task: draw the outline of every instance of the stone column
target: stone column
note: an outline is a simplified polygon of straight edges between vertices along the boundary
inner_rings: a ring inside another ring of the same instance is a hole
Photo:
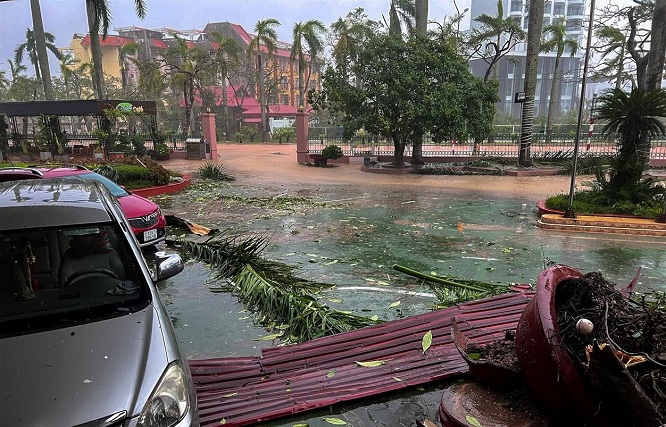
[[[297,162],[301,164],[305,164],[309,162],[308,127],[308,113],[300,111],[295,114],[296,136],[296,140]]]
[[[200,114],[203,134],[206,142],[210,147],[210,153],[205,157],[216,163],[218,158],[217,151],[216,128],[215,121],[215,113],[206,112]]]

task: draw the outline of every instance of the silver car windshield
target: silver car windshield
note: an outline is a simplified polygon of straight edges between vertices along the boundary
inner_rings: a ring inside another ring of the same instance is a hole
[[[148,300],[147,286],[136,261],[112,224],[104,225],[94,225],[54,230],[22,230],[18,232],[3,232],[0,236],[0,320],[0,335],[25,333],[46,328],[63,327],[76,323],[90,322],[127,313],[143,307]]]

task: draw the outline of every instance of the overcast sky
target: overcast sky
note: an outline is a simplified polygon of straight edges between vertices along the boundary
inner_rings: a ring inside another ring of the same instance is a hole
[[[240,24],[250,33],[258,20],[275,17],[281,24],[277,31],[281,40],[291,42],[291,31],[295,22],[318,19],[327,26],[357,7],[363,7],[371,19],[380,20],[387,14],[389,0],[145,0],[147,7],[146,19],[142,20],[135,15],[134,2],[130,0],[108,0],[113,14],[112,28],[135,26],[148,28],[201,29],[208,23],[227,21]],[[55,36],[57,47],[69,46],[73,33],[88,34],[84,0],[40,0],[45,30]],[[0,70],[8,70],[7,58],[13,60],[15,48],[25,41],[26,28],[32,28],[32,23],[29,0],[0,1]],[[429,19],[441,22],[445,16],[454,13],[453,0],[430,0]],[[50,60],[52,74],[56,74],[58,68],[54,57]],[[461,10],[469,6],[470,0],[457,0]],[[27,59],[23,61],[32,74],[32,68]]]

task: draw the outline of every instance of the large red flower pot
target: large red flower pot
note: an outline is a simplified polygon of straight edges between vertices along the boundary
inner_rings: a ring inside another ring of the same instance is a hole
[[[517,327],[515,343],[518,359],[527,382],[536,399],[553,409],[572,409],[587,417],[592,417],[599,408],[586,390],[574,365],[562,343],[557,320],[555,300],[558,285],[568,279],[574,279],[582,276],[581,272],[565,265],[556,265],[544,271],[538,277],[536,293],[524,310]]]

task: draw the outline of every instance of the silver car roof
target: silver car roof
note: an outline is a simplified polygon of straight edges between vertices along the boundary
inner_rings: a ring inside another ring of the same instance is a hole
[[[28,228],[72,226],[73,225],[109,222],[111,217],[101,198],[111,197],[98,184],[75,177],[61,178],[13,181],[0,183],[0,231],[7,231]]]

